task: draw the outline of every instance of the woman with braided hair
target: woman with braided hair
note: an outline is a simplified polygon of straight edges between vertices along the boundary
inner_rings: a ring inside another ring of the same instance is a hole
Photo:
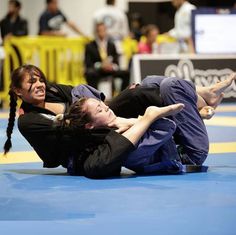
[[[103,128],[91,130],[84,130],[79,127],[59,128],[55,126],[53,120],[56,114],[67,112],[68,108],[72,101],[71,92],[72,87],[70,86],[51,84],[47,83],[44,75],[37,67],[30,65],[24,65],[14,71],[12,75],[12,81],[9,93],[11,98],[9,123],[7,129],[8,138],[4,147],[4,152],[7,153],[11,146],[11,135],[14,125],[17,96],[23,100],[20,110],[20,115],[18,119],[18,127],[23,136],[27,139],[44,163],[44,167],[56,167],[60,165],[67,168],[71,174],[77,174],[95,178],[118,175],[127,153],[135,148],[134,146],[142,136],[152,122],[156,120],[159,116],[172,111],[165,108],[158,110],[149,108],[144,118],[139,119],[124,133],[120,134],[110,128]],[[73,161],[73,167],[70,166]]]
[[[20,115],[18,119],[18,127],[21,133],[31,145],[42,160],[45,167],[56,167],[61,165],[71,170],[69,173],[83,175],[93,178],[98,178],[119,175],[122,164],[127,154],[133,150],[135,145],[156,117],[153,117],[148,120],[142,119],[134,123],[132,121],[120,123],[113,123],[113,126],[123,131],[130,129],[122,134],[110,128],[90,129],[85,131],[80,128],[72,127],[64,127],[60,128],[53,126],[53,120],[57,114],[68,112],[68,108],[72,102],[72,86],[52,84],[48,83],[40,69],[32,65],[23,65],[15,70],[12,75],[12,79],[9,93],[10,97],[10,110],[9,121],[7,129],[7,140],[4,147],[4,152],[7,153],[11,147],[11,134],[14,126],[17,96],[21,99]],[[118,115],[124,117],[136,117],[140,114],[144,114],[148,106],[156,106],[160,107],[175,103],[184,103],[185,107],[181,112],[173,117],[177,125],[175,134],[180,145],[185,147],[185,152],[190,159],[187,163],[198,164],[202,164],[207,156],[208,150],[208,140],[205,128],[198,113],[196,93],[193,86],[186,85],[183,81],[176,86],[178,79],[169,81],[169,79],[158,84],[154,82],[154,87],[152,82],[130,89],[125,90],[109,104],[110,108]],[[217,105],[221,98],[221,92],[234,80],[231,75],[227,84],[218,84],[213,93],[210,89],[201,90],[201,95],[207,104]],[[187,141],[189,136],[189,131],[186,136],[180,136],[186,133],[181,130],[189,128],[188,123],[180,122],[183,117],[189,119],[195,116],[197,121],[191,130],[195,130],[190,137],[191,141]],[[192,139],[200,134],[207,141],[202,148],[198,152],[199,142],[192,148]],[[183,87],[191,91],[189,97],[182,93]],[[81,95],[88,94],[86,86],[80,86],[82,91]],[[173,99],[175,93],[183,99]],[[166,95],[164,91],[169,89],[174,89]],[[195,153],[191,159],[191,150],[193,149]]]

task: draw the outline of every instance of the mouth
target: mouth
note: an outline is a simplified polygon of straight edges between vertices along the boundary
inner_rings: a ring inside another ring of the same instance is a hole
[[[36,91],[35,94],[40,96],[45,95],[45,90],[44,89],[40,89]]]

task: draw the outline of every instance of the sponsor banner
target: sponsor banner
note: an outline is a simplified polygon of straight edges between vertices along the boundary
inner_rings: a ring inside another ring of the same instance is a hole
[[[198,86],[209,86],[216,83],[216,82],[225,80],[232,72],[236,71],[236,55],[221,55],[217,56],[205,55],[134,55],[132,63],[132,82],[138,83],[148,75],[162,75],[182,78],[191,81]],[[225,90],[225,98],[236,101],[236,81],[232,85]]]

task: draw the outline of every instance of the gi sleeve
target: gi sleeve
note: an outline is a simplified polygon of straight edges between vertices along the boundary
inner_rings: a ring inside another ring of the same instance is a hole
[[[114,131],[110,131],[105,138],[103,143],[97,146],[97,148],[89,155],[84,164],[84,171],[86,176],[90,178],[103,178],[107,177],[116,176],[120,174],[122,164],[128,152],[134,150],[134,146],[128,139]]]

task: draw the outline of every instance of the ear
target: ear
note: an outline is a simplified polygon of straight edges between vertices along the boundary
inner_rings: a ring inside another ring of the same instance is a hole
[[[13,90],[17,96],[21,97],[22,96],[21,89],[17,88],[16,88]]]
[[[85,129],[93,129],[94,127],[94,125],[90,123],[86,123],[85,125]]]

